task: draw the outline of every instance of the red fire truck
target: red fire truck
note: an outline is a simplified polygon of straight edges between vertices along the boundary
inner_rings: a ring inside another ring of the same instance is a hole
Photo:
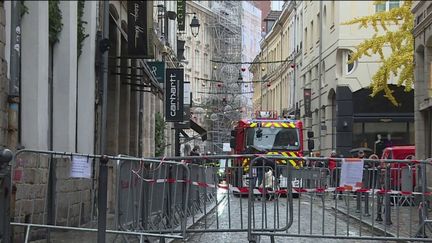
[[[262,154],[275,155],[280,154],[287,157],[303,157],[303,142],[302,121],[291,118],[278,118],[276,112],[266,111],[261,111],[256,113],[256,118],[252,119],[247,119],[238,121],[235,127],[231,132],[231,139],[230,144],[234,154]],[[239,159],[234,162],[234,166],[241,167],[243,168],[243,174],[248,172],[249,170],[250,159]],[[291,163],[296,168],[300,168],[302,162],[288,158],[287,160],[277,160],[277,164]],[[241,184],[237,175],[237,182],[236,184]]]

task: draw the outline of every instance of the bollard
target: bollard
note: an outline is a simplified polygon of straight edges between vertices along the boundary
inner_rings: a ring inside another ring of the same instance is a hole
[[[362,193],[357,191],[356,193],[355,191],[356,197],[356,213],[360,213],[361,211],[361,195]]]
[[[10,209],[11,185],[11,167],[9,164],[13,157],[13,155],[11,151],[7,149],[2,149],[0,152],[0,242],[7,243],[11,242]]]
[[[364,216],[366,217],[370,216],[369,211],[369,194],[368,192],[364,192],[363,194],[364,198]],[[371,185],[372,184],[370,180],[370,172],[367,168],[366,170],[365,183],[365,188],[372,188]]]
[[[417,174],[418,172],[419,181],[421,184],[421,192],[422,192],[421,196],[421,200],[422,200],[419,204],[419,212],[418,210],[419,218],[419,229],[416,235],[417,238],[427,238],[426,230],[425,228],[426,224],[425,220],[429,219],[428,218],[428,204],[426,200],[426,196],[425,196],[427,184],[426,171],[426,165],[422,164],[421,164],[418,168]]]
[[[105,155],[100,158],[99,169],[98,193],[98,224],[97,243],[105,243],[106,233],[106,229],[107,207],[107,197],[108,169],[107,164],[109,160]]]
[[[383,221],[382,216],[382,211],[383,195],[380,195],[378,192],[377,197],[377,216],[375,220],[379,222],[381,222]],[[378,167],[378,172],[376,178],[377,184],[381,184],[382,180],[381,167]]]
[[[382,206],[383,196],[381,195],[377,195],[377,216],[375,220],[379,222],[382,222],[383,221],[382,216]]]
[[[384,210],[385,216],[384,214],[385,223],[386,225],[390,225],[392,224],[391,219],[391,210],[390,199],[391,201],[390,195],[389,193],[385,193],[384,198]],[[385,186],[385,190],[388,191],[390,190],[390,167],[388,164],[386,167]]]
[[[364,194],[365,199],[364,204],[365,209],[364,214],[365,217],[369,217],[370,216],[369,209],[369,194],[370,193],[366,192]]]

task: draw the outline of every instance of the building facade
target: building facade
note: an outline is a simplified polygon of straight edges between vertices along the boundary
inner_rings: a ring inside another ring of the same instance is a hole
[[[369,97],[370,91],[368,87],[374,74],[381,64],[377,56],[365,57],[353,64],[347,64],[349,57],[356,46],[364,40],[372,37],[374,32],[372,28],[360,29],[355,25],[342,25],[357,16],[364,16],[399,6],[400,1],[391,1],[377,7],[370,1],[363,2],[343,1],[292,1],[286,3],[280,17],[266,37],[268,45],[262,45],[260,56],[263,60],[279,60],[287,63],[292,62],[290,66],[282,70],[295,69],[287,72],[288,83],[282,85],[281,91],[277,91],[278,85],[273,83],[276,79],[268,73],[275,69],[275,64],[268,64],[263,73],[266,85],[261,85],[262,109],[272,109],[280,112],[285,109],[290,113],[302,119],[304,123],[305,131],[314,131],[315,148],[313,151],[329,154],[331,150],[336,150],[339,154],[348,155],[351,149],[359,147],[367,147],[379,155],[381,151],[374,146],[378,141],[389,145],[414,144],[413,90],[409,93],[403,93],[404,87],[396,87],[395,83],[397,79],[392,77],[389,82],[401,106],[395,107],[380,94],[373,98]],[[284,42],[284,48],[293,52],[289,54],[279,55],[280,51],[279,47],[271,42],[274,31],[283,36],[285,31],[289,33],[287,38],[291,40]],[[293,11],[288,5],[294,5],[293,9],[295,13],[291,19],[293,25],[283,25],[285,12]],[[305,91],[310,93],[310,111],[305,110]],[[293,30],[288,31],[289,26],[293,26]],[[383,53],[388,53],[390,49],[385,49]],[[289,43],[294,43],[291,49]],[[264,49],[269,47],[269,53]]]
[[[253,5],[251,2],[243,1],[242,4],[243,13],[242,14],[242,62],[249,62],[254,59],[260,50],[259,43],[261,39],[261,30],[256,26],[259,26],[261,22],[261,10]],[[244,113],[245,117],[250,117],[253,112],[252,106],[253,84],[253,74],[249,71],[250,64],[243,64],[241,68],[242,81],[243,81],[241,89],[243,94],[244,100],[241,112]]]
[[[416,157],[420,159],[432,158],[432,89],[431,66],[430,66],[432,50],[432,32],[430,27],[432,26],[432,5],[430,2],[422,1],[415,1],[413,5],[412,11],[415,17],[414,31],[415,49],[414,58],[415,56],[415,101],[414,105],[415,113],[415,131],[416,153]]]
[[[255,112],[259,110],[270,110],[275,111],[281,116],[286,115],[293,106],[293,88],[295,71],[294,64],[294,34],[295,14],[296,14],[294,2],[284,4],[283,10],[277,18],[271,19],[267,16],[267,20],[273,22],[272,27],[260,43],[261,50],[250,70],[254,73],[254,92],[253,101]]]
[[[190,26],[186,26],[186,32],[183,34],[185,39],[185,80],[191,82],[192,100],[194,105],[200,106],[202,103],[204,94],[203,92],[207,91],[210,86],[209,79],[211,79],[211,65],[210,61],[213,56],[212,42],[213,42],[210,26],[214,19],[210,1],[186,1],[186,13],[195,13],[194,15],[188,14],[186,16],[186,23],[190,23],[194,16],[199,20],[201,26],[200,27],[198,35],[194,37],[191,32]],[[199,122],[203,123],[203,116],[198,116]]]
[[[267,0],[268,1],[255,1],[257,0],[251,2],[257,7],[257,8],[261,10],[261,28],[261,32],[265,32],[266,27],[266,23],[264,22],[264,18],[268,15],[272,8],[271,7],[271,1]]]
[[[20,115],[15,123],[10,123],[10,107],[17,110],[15,106],[8,106],[9,87],[11,52],[11,31],[15,29],[11,21],[12,10],[10,1],[0,3],[0,31],[4,31],[0,41],[2,50],[0,58],[3,72],[0,76],[0,90],[1,106],[0,141],[1,145],[12,149],[21,148],[95,154],[105,153],[111,155],[123,154],[140,157],[148,157],[155,156],[155,125],[157,112],[163,117],[163,84],[159,83],[151,71],[147,61],[142,58],[131,58],[128,54],[128,23],[127,2],[115,1],[104,2],[96,1],[28,1],[19,4],[23,9],[20,22],[21,45],[19,92],[18,102]],[[32,198],[25,186],[26,182],[47,188],[49,174],[58,174],[54,180],[59,183],[69,180],[70,161],[61,158],[43,159],[29,156],[25,158],[28,163],[14,165],[23,175],[16,183],[16,190],[14,206],[18,210],[11,215],[19,218],[30,209],[25,207],[29,201],[43,198]],[[152,61],[164,61],[167,67],[179,67],[177,56],[177,21],[165,18],[160,18],[155,7],[153,19],[150,24],[152,31],[146,33],[151,35],[154,56]],[[103,93],[101,57],[99,46],[102,34],[104,3],[109,5],[109,27],[108,76],[106,134],[106,144],[102,147],[102,100]],[[86,195],[86,208],[90,209],[91,196],[87,195],[92,187],[91,183],[80,185],[73,183],[67,183],[62,193],[73,195],[81,193]],[[168,123],[165,129],[164,155],[169,156],[174,155],[174,133],[172,124]],[[109,209],[114,208],[116,197],[114,183],[110,183],[108,190]],[[176,2],[170,1],[163,8],[163,15],[170,11],[177,11]],[[15,145],[9,142],[7,131],[18,132]],[[109,180],[114,181],[117,175],[111,164],[109,170]],[[68,197],[59,197],[58,208],[68,204]],[[165,1],[151,1],[152,5],[164,5]],[[91,213],[86,210],[83,214],[86,218]],[[35,214],[45,208],[35,208]],[[54,161],[58,166],[47,166]],[[49,11],[55,11],[57,15],[51,15]],[[62,220],[63,215],[58,214],[58,219]]]

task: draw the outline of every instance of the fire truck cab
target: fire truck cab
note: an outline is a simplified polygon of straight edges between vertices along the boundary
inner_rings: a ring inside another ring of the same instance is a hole
[[[257,154],[282,155],[286,157],[303,157],[303,141],[302,122],[291,117],[287,118],[281,118],[277,116],[276,112],[266,111],[258,111],[254,119],[246,119],[238,121],[231,133],[230,145],[234,154]],[[250,160],[246,159],[239,159],[234,161],[234,166],[242,167],[244,172],[248,172]],[[285,160],[277,160],[277,163],[291,163],[294,167],[298,168],[301,162],[291,159]]]

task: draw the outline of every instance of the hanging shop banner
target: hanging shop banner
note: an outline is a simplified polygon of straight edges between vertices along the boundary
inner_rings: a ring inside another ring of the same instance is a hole
[[[165,116],[167,122],[179,122],[183,121],[184,103],[184,69],[172,68],[174,69],[166,69],[165,90]]]
[[[149,16],[153,17],[153,1],[127,1],[128,15],[128,27],[127,31],[128,37],[128,55],[133,56],[138,56],[147,58],[151,58],[154,56],[153,53],[151,41],[151,35],[149,29],[152,25],[153,21]]]
[[[311,89],[308,88],[307,90],[305,87],[304,92],[304,100],[305,116],[307,117],[311,117]]]
[[[165,82],[165,62],[155,61],[153,62],[147,62],[147,63],[150,68],[151,72],[156,78],[161,85]]]
[[[186,7],[186,0],[177,0],[177,12],[178,30],[181,31],[185,31],[185,25]]]

